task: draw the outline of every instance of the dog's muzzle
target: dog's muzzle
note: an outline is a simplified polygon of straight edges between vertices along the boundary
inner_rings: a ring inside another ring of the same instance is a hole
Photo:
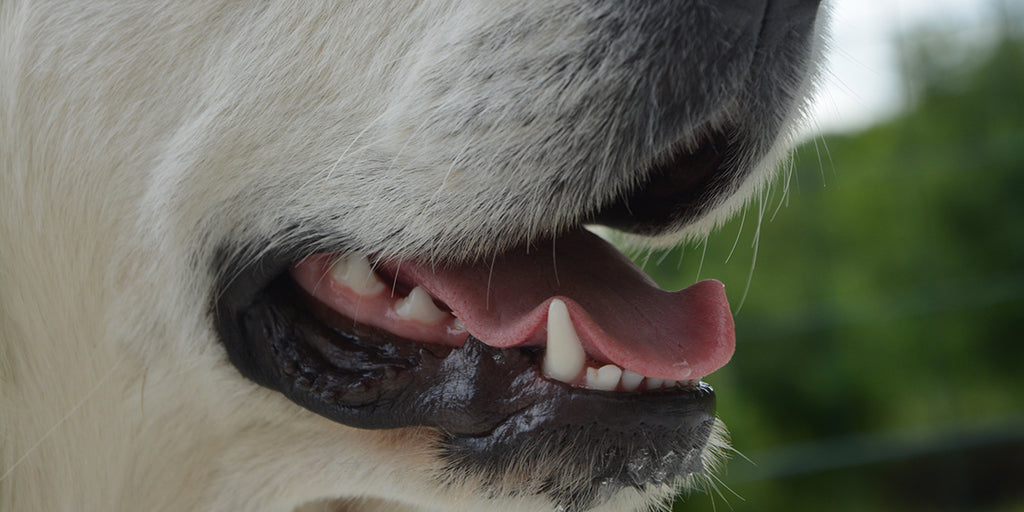
[[[531,476],[533,488],[566,507],[583,507],[626,487],[673,484],[678,479],[702,471],[702,454],[714,424],[714,393],[700,379],[729,360],[734,342],[732,318],[720,283],[707,280],[675,293],[662,290],[606,242],[582,229],[558,239],[503,254],[487,261],[437,269],[417,262],[370,262],[352,254],[272,255],[232,273],[215,303],[216,324],[233,363],[249,378],[334,421],[360,428],[435,427],[440,435],[438,449],[447,464],[500,487],[509,468],[572,468],[571,472],[545,470]]]
[[[534,232],[501,232],[493,215],[481,227],[459,225],[474,234],[491,234],[502,241],[474,252],[460,245],[449,261],[431,261],[422,254],[445,254],[443,246],[411,251],[402,259],[367,251],[340,226],[296,222],[269,239],[293,241],[282,249],[266,240],[226,241],[213,269],[221,277],[212,302],[214,322],[232,363],[247,377],[330,419],[356,428],[379,429],[419,426],[436,429],[441,470],[434,476],[444,484],[481,484],[485,496],[541,495],[566,511],[584,510],[624,490],[668,486],[701,471],[714,427],[714,391],[700,380],[726,363],[734,350],[734,325],[721,283],[706,280],[674,293],[660,289],[623,255],[579,224],[541,226]],[[566,218],[657,236],[701,219],[735,192],[773,146],[799,96],[793,85],[803,80],[817,2],[727,2],[693,9],[740,20],[733,45],[715,45],[708,72],[722,71],[719,82],[708,84],[689,76],[663,76],[655,72],[673,66],[650,66],[650,76],[635,82],[644,101],[633,110],[621,140],[637,142],[620,153],[642,153],[641,170],[617,169],[624,177],[617,197],[596,195]],[[656,10],[685,11],[685,4],[654,2],[636,7],[639,24],[611,25],[611,32],[663,26]],[[589,182],[550,184],[554,192],[594,186],[584,168],[573,170]],[[686,50],[677,33],[658,33],[659,37]],[[715,69],[719,60],[735,63],[749,56],[749,65]],[[676,56],[659,44],[652,45],[662,61]],[[612,82],[608,98],[634,98],[633,89],[617,96]],[[468,245],[469,236],[434,237]],[[616,119],[590,122],[593,126],[618,125]],[[636,135],[649,126],[651,142]],[[610,63],[629,67],[628,55]],[[464,258],[472,253],[489,255],[477,261]],[[571,114],[563,122],[586,124]],[[383,233],[399,232],[408,226],[392,226]]]

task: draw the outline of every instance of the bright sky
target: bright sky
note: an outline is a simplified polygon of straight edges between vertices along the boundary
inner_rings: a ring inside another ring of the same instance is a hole
[[[999,0],[831,0],[832,14],[832,44],[828,54],[828,70],[812,111],[814,126],[809,127],[810,131],[833,132],[855,130],[894,114],[903,106],[904,98],[897,74],[899,60],[895,41],[917,27],[925,25],[947,31],[965,44],[982,44],[994,34],[995,20],[993,2]],[[1001,0],[1009,6],[1021,0]]]

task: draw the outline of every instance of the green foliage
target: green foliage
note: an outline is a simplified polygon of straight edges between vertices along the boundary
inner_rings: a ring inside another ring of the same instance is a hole
[[[935,46],[911,48],[915,105],[906,114],[860,134],[822,138],[797,150],[788,180],[783,179],[759,205],[701,245],[648,256],[645,269],[666,286],[681,287],[699,277],[715,277],[725,282],[737,315],[737,353],[729,365],[707,379],[719,392],[719,415],[730,427],[735,447],[758,466],[735,456],[721,479],[720,494],[691,494],[676,510],[913,510],[1024,510],[1024,337],[1020,334],[1024,308],[1024,40],[1011,38],[996,45],[967,69],[949,69],[928,54]]]

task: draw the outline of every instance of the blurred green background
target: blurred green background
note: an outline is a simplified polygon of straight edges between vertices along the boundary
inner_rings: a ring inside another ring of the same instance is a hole
[[[1009,28],[972,54],[953,60],[949,40],[925,30],[903,43],[903,83],[913,103],[901,114],[859,133],[818,137],[800,148],[771,193],[705,243],[641,257],[646,269],[666,287],[681,288],[700,278],[714,277],[726,283],[737,322],[737,352],[729,365],[706,379],[718,390],[719,415],[729,426],[736,451],[712,488],[680,498],[676,511],[1024,511],[1024,237],[1024,37]]]

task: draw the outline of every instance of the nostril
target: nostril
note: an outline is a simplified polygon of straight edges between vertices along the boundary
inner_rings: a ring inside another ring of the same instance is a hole
[[[721,194],[729,190],[734,174],[727,169],[729,149],[728,136],[723,132],[717,132],[704,137],[695,147],[680,147],[646,171],[644,181],[631,191],[605,207],[592,217],[592,222],[634,233],[652,235],[680,227],[697,219],[710,209]]]

